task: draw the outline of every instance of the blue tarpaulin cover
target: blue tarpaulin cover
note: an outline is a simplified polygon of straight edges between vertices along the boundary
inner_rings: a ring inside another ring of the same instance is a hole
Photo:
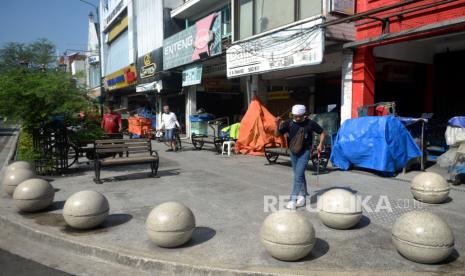
[[[457,116],[452,118],[448,121],[448,125],[450,126],[462,128],[465,128],[465,116]]]
[[[408,131],[404,126],[400,120],[393,116],[370,116],[346,120],[339,130],[333,141],[332,153],[330,159],[333,164],[343,170],[348,170],[353,165],[358,167],[376,170],[385,173],[393,173],[402,169],[410,159],[421,156],[421,151]]]

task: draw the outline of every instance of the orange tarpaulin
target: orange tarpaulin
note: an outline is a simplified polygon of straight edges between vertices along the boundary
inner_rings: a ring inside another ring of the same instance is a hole
[[[238,139],[235,147],[236,153],[255,155],[264,155],[264,148],[265,144],[274,142],[279,143],[284,147],[287,147],[287,143],[285,137],[275,137],[274,134],[276,127],[276,117],[271,114],[260,102],[257,98],[254,98],[250,104],[249,107],[240,124],[241,129],[240,130]]]

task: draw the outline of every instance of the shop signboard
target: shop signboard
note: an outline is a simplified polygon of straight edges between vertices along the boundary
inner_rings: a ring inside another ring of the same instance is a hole
[[[331,12],[348,15],[353,15],[355,12],[355,0],[331,0]]]
[[[105,76],[105,85],[108,90],[114,90],[124,88],[135,84],[137,80],[136,73],[136,69],[134,64],[127,66],[109,75]]]
[[[188,86],[200,84],[202,79],[202,64],[200,63],[195,63],[197,64],[190,65],[185,68],[182,73],[182,85],[183,87]]]
[[[230,78],[292,68],[319,64],[323,62],[324,48],[324,30],[318,26],[322,23],[324,19],[320,18],[299,25],[293,26],[265,36],[233,45],[227,49],[226,53],[227,63],[227,77]]]
[[[104,29],[105,29],[110,25],[113,23],[113,22],[127,5],[128,0],[118,0],[120,1],[114,0],[110,0],[112,1],[104,1],[107,3],[104,3],[102,11],[102,18]]]
[[[162,54],[163,50],[162,48],[158,48],[138,58],[136,63],[138,76],[138,83],[146,83],[153,82],[156,74],[161,71],[162,67]]]
[[[91,56],[89,56],[88,59],[88,63],[91,64],[97,64],[99,61],[99,56],[95,55]]]
[[[221,53],[221,13],[214,13],[198,21],[192,26],[168,38],[163,41],[163,61],[164,59],[163,69],[166,70],[188,64],[206,57],[214,56]]]

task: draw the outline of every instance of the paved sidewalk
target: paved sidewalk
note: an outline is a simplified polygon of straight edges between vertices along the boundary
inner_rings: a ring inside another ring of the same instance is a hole
[[[309,170],[307,174],[312,196],[333,187],[342,187],[350,189],[363,196],[373,196],[368,205],[374,210],[380,197],[389,200],[392,212],[365,212],[361,223],[354,229],[344,231],[330,229],[321,224],[316,212],[305,212],[315,227],[317,240],[316,246],[307,258],[296,262],[282,262],[269,257],[260,243],[259,230],[262,222],[269,213],[264,212],[264,196],[288,195],[291,188],[291,168],[287,165],[266,165],[266,160],[262,157],[233,156],[229,157],[217,155],[210,151],[193,151],[187,144],[185,151],[178,153],[165,152],[162,144],[154,143],[161,156],[160,178],[148,178],[149,166],[136,166],[102,170],[102,178],[106,181],[101,185],[94,184],[92,167],[84,164],[76,174],[52,179],[56,190],[55,203],[47,212],[26,215],[17,213],[12,200],[2,191],[0,195],[0,225],[12,230],[22,226],[24,235],[73,251],[160,275],[185,274],[200,274],[205,275],[257,273],[301,275],[320,274],[333,275],[337,272],[344,274],[363,274],[370,275],[376,272],[388,275],[393,273],[408,274],[412,272],[440,274],[448,272],[463,273],[465,266],[465,186],[453,187],[450,194],[451,200],[447,203],[439,205],[420,204],[412,199],[408,182],[417,172],[401,175],[397,178],[383,178],[364,172],[347,172],[335,171],[320,176],[320,187],[314,187],[315,178]],[[438,265],[423,265],[408,261],[398,254],[391,242],[390,230],[397,216],[414,209],[429,210],[441,216],[451,226],[456,238],[456,250],[446,262]],[[197,228],[191,242],[181,248],[165,249],[152,245],[145,233],[145,219],[154,206],[170,200],[180,201],[190,207],[196,216]],[[101,228],[85,232],[74,231],[66,227],[61,216],[61,210],[65,200],[73,193],[85,189],[91,189],[104,193],[110,202],[111,214]],[[316,206],[313,196],[311,206]]]

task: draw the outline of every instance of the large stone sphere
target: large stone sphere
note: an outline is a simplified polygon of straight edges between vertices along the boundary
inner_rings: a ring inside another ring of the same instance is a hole
[[[5,192],[7,192],[10,196],[13,195],[15,189],[20,183],[24,181],[32,178],[35,177],[35,173],[31,170],[18,168],[19,169],[10,170],[6,170],[5,175],[3,181],[3,185]]]
[[[411,191],[415,199],[426,203],[430,203],[435,204],[443,202],[448,198],[450,187],[446,180],[440,175],[436,173],[430,172],[422,172],[413,178],[411,182]]]
[[[319,211],[319,217],[326,226],[337,229],[348,229],[356,225],[360,220],[362,216],[362,211],[361,200],[358,200],[354,194],[344,189],[331,189],[323,194],[318,200],[317,206]]]
[[[448,225],[438,216],[429,212],[413,211],[403,215],[397,219],[392,229],[392,240],[399,253],[406,258],[415,262],[429,264],[440,262],[448,257],[453,250],[454,244],[454,236],[452,231]]]
[[[266,218],[261,227],[260,233],[261,237],[261,241],[268,253],[275,258],[284,261],[295,261],[307,256],[312,249],[315,243],[315,232],[312,224],[301,212],[290,210],[282,210],[273,213]]]
[[[34,166],[30,163],[26,161],[15,161],[7,167],[7,170],[25,169],[27,169],[33,171],[34,171]]]
[[[109,211],[109,204],[104,195],[95,191],[80,191],[70,196],[66,201],[63,210],[63,216],[66,223],[73,228],[80,229],[88,229],[96,227],[102,223],[108,215]]]
[[[163,247],[177,247],[189,241],[195,228],[195,217],[191,210],[183,204],[176,202],[166,202],[155,207],[150,213],[146,221],[146,231],[150,239],[157,245]]]
[[[34,212],[42,210],[46,208],[52,204],[55,192],[53,187],[48,181],[41,179],[34,178],[25,181],[19,184],[16,188],[13,195],[14,201],[18,209],[25,212]]]

